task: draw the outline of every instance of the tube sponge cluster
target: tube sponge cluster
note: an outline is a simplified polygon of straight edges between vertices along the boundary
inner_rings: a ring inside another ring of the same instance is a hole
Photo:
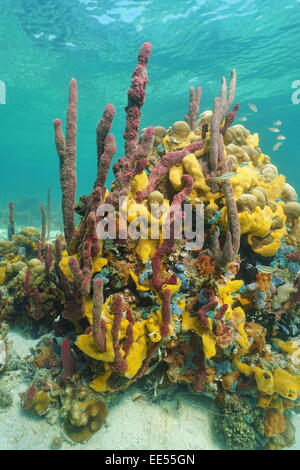
[[[259,146],[259,135],[234,122],[239,109],[235,103],[236,71],[232,72],[228,90],[225,78],[212,110],[199,111],[202,89],[190,89],[190,104],[184,120],[176,122],[166,129],[159,125],[140,131],[140,119],[148,81],[147,68],[152,46],[146,42],[141,48],[133,75],[126,108],[125,153],[113,166],[115,178],[110,188],[105,187],[107,172],[116,149],[114,137],[110,132],[115,112],[113,105],[107,105],[97,127],[97,175],[91,195],[82,196],[75,208],[80,217],[79,225],[74,225],[74,208],[77,88],[71,79],[66,141],[61,132],[61,121],[55,119],[55,136],[59,159],[66,241],[58,238],[52,253],[43,246],[42,253],[47,252],[47,266],[37,294],[33,284],[35,264],[25,256],[21,267],[12,274],[16,260],[4,254],[0,266],[2,285],[15,285],[15,296],[21,288],[24,306],[40,302],[49,283],[59,295],[60,303],[54,316],[58,336],[69,336],[68,342],[63,340],[63,383],[67,386],[88,381],[92,393],[106,397],[129,386],[158,367],[169,384],[186,383],[196,394],[214,399],[225,411],[218,428],[230,448],[282,448],[293,443],[290,413],[300,405],[300,324],[299,313],[300,205],[295,191]],[[147,226],[140,225],[141,236],[137,239],[112,237],[103,241],[98,238],[97,225],[104,217],[97,214],[105,203],[113,204],[117,223],[150,220],[158,236],[152,237]],[[186,204],[191,205],[193,215],[200,204],[203,211],[204,242],[202,247],[190,251],[187,239],[178,237],[175,221],[185,216]],[[72,428],[74,412],[69,411],[66,425],[69,435],[79,435]],[[84,370],[75,363],[71,350],[76,351],[78,363],[93,364]],[[170,224],[170,237],[164,237],[163,227],[167,220]],[[84,410],[98,408],[90,396]],[[229,433],[230,429],[244,429],[239,433]]]

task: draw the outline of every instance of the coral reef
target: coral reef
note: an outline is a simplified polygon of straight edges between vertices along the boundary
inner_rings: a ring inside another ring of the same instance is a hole
[[[46,332],[31,359],[30,385],[21,397],[23,409],[48,417],[56,409],[67,436],[77,442],[87,439],[104,424],[111,395],[140,379],[158,402],[157,394],[185,383],[196,395],[212,399],[218,404],[220,419],[216,420],[216,430],[230,449],[279,449],[293,445],[295,435],[290,415],[298,410],[300,398],[300,321],[299,316],[300,205],[295,191],[259,147],[259,136],[234,121],[240,105],[235,104],[236,72],[232,72],[228,89],[224,77],[212,110],[206,110],[198,116],[202,89],[190,89],[189,109],[184,121],[177,121],[167,129],[159,126],[140,129],[141,110],[145,101],[148,79],[147,68],[152,46],[146,42],[140,49],[137,65],[133,73],[126,106],[125,153],[113,166],[114,180],[109,189],[105,186],[109,168],[116,149],[115,139],[110,132],[115,112],[112,104],[106,106],[96,129],[97,155],[97,175],[90,195],[81,196],[76,206],[76,138],[77,88],[76,79],[71,80],[65,139],[60,119],[55,119],[55,141],[60,164],[64,234],[53,243],[46,242],[46,225],[44,208],[41,234],[30,228],[15,234],[10,213],[11,240],[0,243],[1,321],[21,321],[38,335]],[[186,220],[189,212],[191,216],[190,238],[180,223]],[[200,212],[202,225],[194,229]],[[98,235],[101,228],[106,228],[106,237]],[[74,211],[81,217],[76,226]]]

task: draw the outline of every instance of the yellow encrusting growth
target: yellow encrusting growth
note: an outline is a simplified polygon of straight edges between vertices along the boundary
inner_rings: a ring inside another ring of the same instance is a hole
[[[241,373],[247,375],[254,374],[258,390],[263,394],[258,403],[258,406],[262,406],[264,407],[268,406],[271,401],[271,396],[274,394],[278,394],[283,398],[291,400],[296,400],[300,394],[300,376],[294,375],[283,369],[279,368],[275,368],[272,373],[257,366],[250,366],[241,362],[236,357],[232,362]]]
[[[78,262],[79,258],[79,255],[77,254],[70,256],[68,256],[68,254],[66,250],[62,252],[62,258],[59,264],[60,269],[68,279],[72,281],[73,279],[73,275],[69,267],[69,261],[71,258],[75,258]],[[107,266],[108,260],[105,258],[101,258],[103,257],[99,256],[92,259],[92,275],[100,271],[106,264]]]

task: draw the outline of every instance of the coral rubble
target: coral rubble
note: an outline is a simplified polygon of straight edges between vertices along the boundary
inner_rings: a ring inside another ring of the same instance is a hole
[[[232,72],[228,90],[224,77],[212,111],[207,110],[198,115],[202,90],[190,88],[190,104],[185,120],[176,122],[167,129],[159,126],[140,129],[141,110],[145,100],[148,79],[147,66],[151,51],[150,42],[141,47],[128,94],[128,104],[126,108],[125,155],[113,164],[114,180],[110,188],[105,187],[109,167],[116,152],[115,139],[110,132],[115,112],[113,105],[107,104],[96,128],[97,154],[97,173],[91,194],[82,196],[76,206],[76,142],[77,88],[76,79],[71,79],[66,138],[63,133],[61,119],[54,120],[56,149],[59,157],[64,233],[53,245],[45,241],[45,219],[41,235],[31,228],[15,233],[13,218],[13,205],[10,206],[10,241],[0,243],[1,321],[21,321],[39,334],[48,333],[32,356],[31,384],[21,397],[23,409],[46,417],[52,409],[58,410],[67,437],[81,442],[102,426],[107,415],[106,404],[112,395],[147,375],[147,386],[157,390],[157,369],[166,390],[179,383],[186,384],[196,395],[208,397],[218,403],[220,419],[216,423],[217,431],[230,449],[279,449],[294,444],[294,430],[290,416],[300,407],[300,323],[299,316],[300,205],[295,191],[259,147],[259,135],[233,123],[240,105],[234,105],[237,72]],[[178,224],[190,209],[193,227],[199,209],[202,213],[202,243],[191,248],[191,242]],[[107,229],[104,239],[99,236],[99,227],[107,227],[114,221],[118,233]],[[122,232],[124,225],[130,225],[132,231]],[[81,218],[76,226],[74,209]],[[168,221],[169,233],[164,232]]]

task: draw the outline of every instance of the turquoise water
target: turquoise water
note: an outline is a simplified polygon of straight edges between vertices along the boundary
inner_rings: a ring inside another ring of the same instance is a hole
[[[146,104],[143,109],[142,125],[170,125],[177,120],[181,120],[187,109],[189,85],[203,85],[202,110],[212,107],[212,98],[218,94],[220,77],[235,67],[238,73],[237,101],[241,104],[240,117],[248,116],[247,128],[260,133],[262,148],[299,191],[299,134],[300,105],[292,104],[292,82],[300,80],[299,55],[300,31],[300,2],[295,0],[222,0],[70,0],[0,0],[0,80],[6,85],[6,104],[0,104],[1,203],[17,199],[26,194],[45,202],[48,185],[52,188],[53,199],[59,200],[58,164],[53,139],[52,119],[56,117],[65,117],[69,81],[72,76],[77,77],[79,89],[78,172],[78,194],[89,193],[95,176],[95,126],[105,104],[111,102],[115,104],[117,112],[113,129],[118,142],[118,157],[122,156],[123,146],[122,136],[125,119],[124,107],[127,99],[127,91],[139,46],[146,40],[153,43],[153,51],[149,66],[149,84]],[[281,133],[288,138],[277,152],[271,151],[277,135],[267,129],[276,120],[282,121]],[[258,113],[249,110],[247,103],[256,104]]]

